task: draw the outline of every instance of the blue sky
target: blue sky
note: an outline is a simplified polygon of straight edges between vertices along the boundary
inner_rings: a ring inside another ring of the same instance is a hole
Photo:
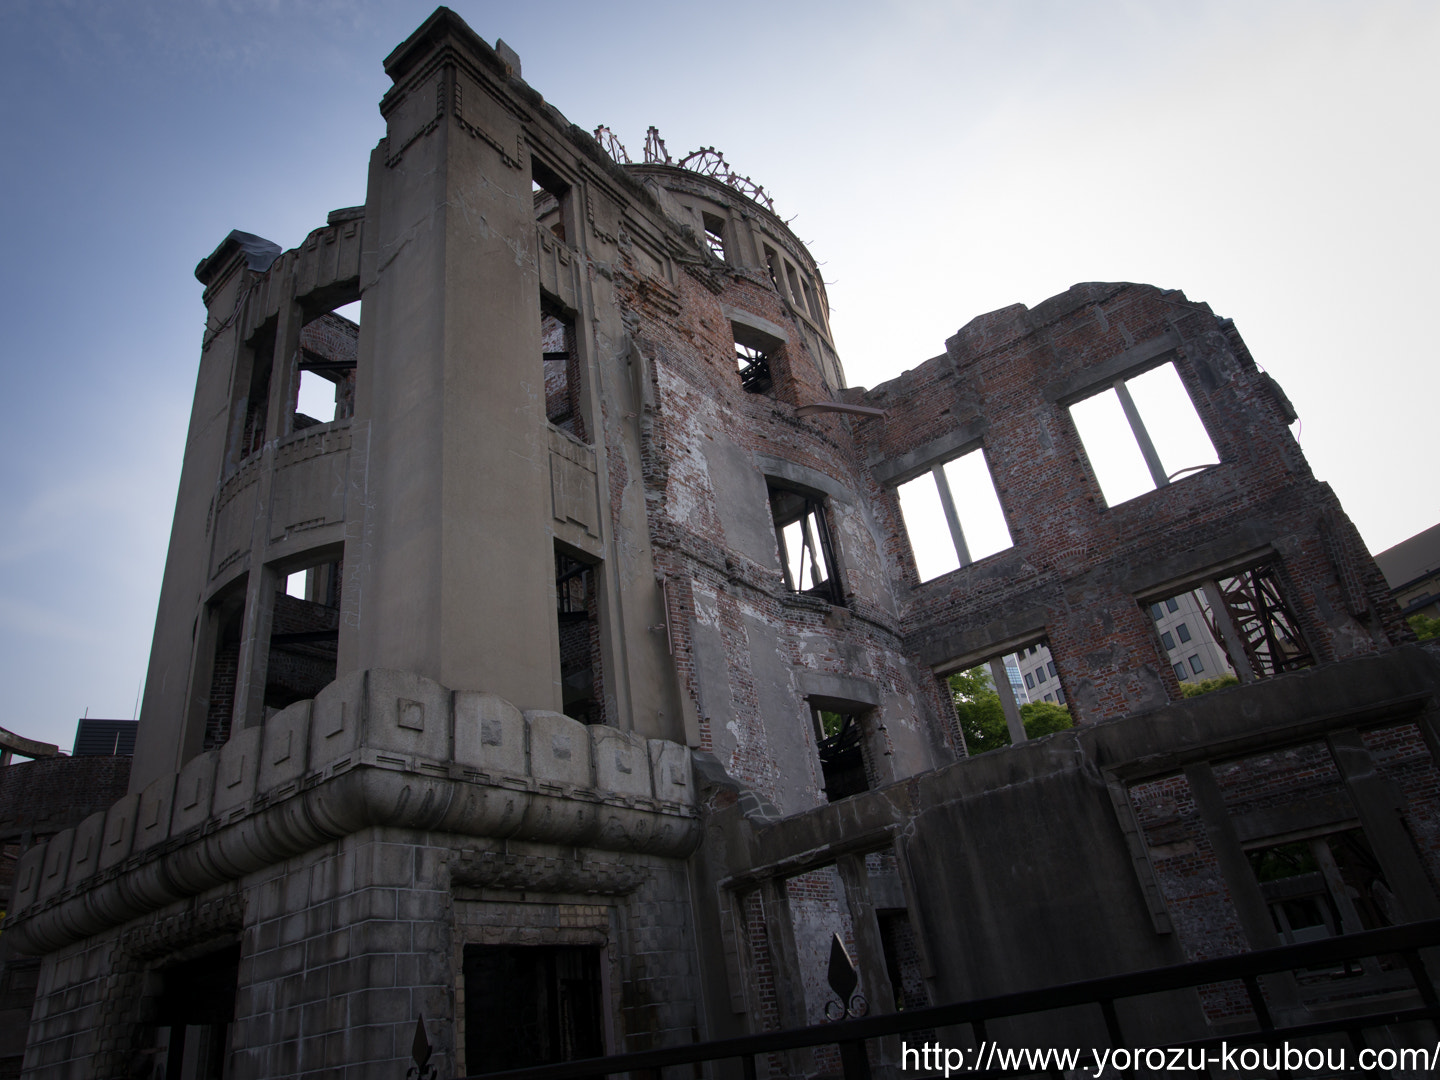
[[[1437,289],[1440,4],[1395,2],[741,3],[453,4],[487,41],[502,37],[522,56],[524,77],[580,127],[608,124],[638,157],[647,124],[657,124],[673,153],[711,144],[763,185],[825,266],[837,344],[852,384],[873,385],[933,355],[971,317],[1018,301],[1032,305],[1080,280],[1135,280],[1178,289],[1235,319],[1258,361],[1283,384],[1302,416],[1301,442],[1318,476],[1330,481],[1374,551],[1440,521],[1440,486],[1428,478],[1429,422],[1440,387],[1428,327]],[[204,318],[193,266],[235,227],[293,247],[333,209],[363,202],[367,155],[384,130],[376,106],[387,85],[381,60],[433,10],[422,3],[253,0],[7,3],[0,10],[0,215],[7,257],[0,266],[0,521],[0,726],[69,747],[78,716],[130,717],[144,673]]]

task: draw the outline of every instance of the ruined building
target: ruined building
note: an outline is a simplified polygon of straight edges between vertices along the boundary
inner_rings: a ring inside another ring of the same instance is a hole
[[[1435,767],[1437,656],[1414,642],[1353,527],[1290,436],[1291,407],[1228,321],[1174,290],[1098,282],[972,319],[934,356],[875,388],[847,387],[815,262],[763,197],[709,152],[673,161],[655,136],[642,164],[574,127],[521,78],[519,58],[442,8],[387,58],[386,135],[372,154],[366,205],[338,210],[291,251],[236,231],[197,266],[208,317],[130,784],[127,796],[23,854],[4,938],[42,961],[24,1076],[402,1076],[421,1015],[442,1076],[817,1023],[830,1000],[824,973],[832,934],[848,943],[872,1014],[1165,965],[1435,915],[1440,866],[1440,774]],[[946,676],[1043,644],[1075,727],[968,757]],[[1151,607],[1196,596],[1242,685],[1185,700]],[[1073,418],[1100,395],[1114,395],[1150,471],[1152,491],[1108,501]],[[1175,381],[1215,451],[1213,464],[1176,476],[1135,387],[1152,372]],[[1224,984],[1151,1002],[1128,1019],[1153,1040],[1250,1022],[1243,994]],[[982,558],[956,478],[966,469],[990,482],[1009,543]],[[923,519],[901,506],[901,491],[918,490],[957,566],[923,579],[916,560]],[[1368,967],[1346,992],[1404,995],[1403,972]],[[298,387],[318,377],[335,415],[297,410]],[[1290,1006],[1325,1014],[1329,985],[1296,987]],[[772,1070],[826,1071],[822,1055],[770,1059]],[[1076,1015],[1046,1030],[1085,1045],[1090,1021]],[[333,312],[360,299],[358,327]]]

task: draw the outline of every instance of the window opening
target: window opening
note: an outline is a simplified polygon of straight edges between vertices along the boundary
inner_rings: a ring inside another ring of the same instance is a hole
[[[800,279],[806,304],[812,317],[817,323],[821,322],[820,306],[817,301],[817,294],[807,274]]]
[[[781,562],[787,589],[792,592],[815,596],[834,605],[844,605],[844,596],[838,579],[833,545],[823,498],[771,484],[769,491],[772,515]]]
[[[541,319],[542,350],[545,384],[547,418],[549,422],[584,441],[586,437],[584,421],[579,405],[580,378],[575,326],[574,321],[545,311]]]
[[[902,515],[922,583],[1014,546],[983,450],[978,448],[958,457],[932,467],[930,471],[900,485],[897,490]]]
[[[221,747],[228,741],[231,729],[244,610],[244,585],[214,604],[212,617],[216,620],[216,637],[211,669],[210,684],[202,749],[209,750]]]
[[[307,322],[300,332],[298,361],[292,387],[292,430],[353,417],[359,325],[334,311]],[[357,303],[346,307],[354,309]]]
[[[818,752],[822,769],[823,785],[827,801],[832,803],[870,789],[874,770],[868,762],[860,713],[832,711],[812,706],[812,716],[815,727]]]
[[[702,213],[702,219],[704,231],[704,240],[710,252],[721,261],[726,261],[726,249],[724,231],[725,222],[723,218],[709,213]]]
[[[1272,560],[1217,579],[1209,579],[1190,591],[1146,605],[1152,614],[1162,611],[1154,624],[1158,639],[1187,695],[1310,666],[1315,662],[1295,617],[1282,595],[1276,564]],[[1183,657],[1170,655],[1183,644],[1191,646]],[[1197,677],[1208,674],[1212,677],[1197,682]]]
[[[586,724],[604,723],[597,589],[595,585],[596,573],[592,566],[558,550],[554,553],[563,709],[565,715]]]
[[[976,666],[948,676],[948,687],[969,755],[975,755],[1069,728],[1073,725],[1047,644],[1043,641],[1036,646],[1019,648],[1016,652],[997,656]],[[1041,698],[1038,686],[1048,682],[1047,693]]]
[[[264,703],[267,710],[279,710],[297,701],[313,697],[336,678],[342,563],[337,560],[317,563],[287,575],[275,597],[267,664]]]
[[[774,387],[770,369],[770,357],[764,352],[736,341],[735,350],[741,384],[744,390],[751,393],[765,393]]]
[[[790,296],[795,306],[803,312],[808,313],[796,270],[788,261],[784,263],[786,278],[790,288]]]
[[[273,366],[274,338],[272,333],[267,341],[257,344],[252,353],[252,362],[246,402],[246,411],[239,452],[239,458],[243,459],[259,452],[265,440],[271,374]]]
[[[1168,362],[1139,375],[1115,380],[1111,387],[1071,405],[1070,412],[1107,504],[1113,506],[1170,483],[1183,475],[1218,463],[1219,459],[1173,363]]]
[[[462,965],[464,996],[466,1073],[475,1075],[601,1056],[605,1055],[600,948],[587,946],[511,946],[471,944],[464,946]]]
[[[550,168],[532,156],[532,197],[535,219],[538,225],[562,241],[568,241],[565,221],[570,187]]]
[[[769,276],[773,286],[777,292],[783,292],[780,283],[777,268],[777,263],[778,257],[774,249],[768,246],[763,246],[764,256]]]

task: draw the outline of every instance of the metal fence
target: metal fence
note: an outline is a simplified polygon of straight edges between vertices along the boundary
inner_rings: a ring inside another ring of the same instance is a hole
[[[648,1074],[665,1067],[738,1059],[746,1080],[756,1080],[756,1056],[837,1045],[846,1080],[869,1080],[870,1068],[866,1044],[873,1039],[968,1025],[977,1045],[986,1045],[988,1022],[1066,1008],[1091,1006],[1102,1016],[1112,1049],[1125,1047],[1125,1034],[1114,1004],[1119,1000],[1238,980],[1245,986],[1253,1015],[1254,1029],[1169,1045],[1170,1050],[1210,1050],[1222,1044],[1272,1046],[1288,1041],[1343,1034],[1355,1050],[1364,1047],[1364,1029],[1429,1020],[1440,1040],[1440,1003],[1421,952],[1440,945],[1440,919],[1323,940],[964,1002],[867,1017],[816,1026],[484,1074],[485,1080],[575,1080],[624,1073]],[[1409,1002],[1397,1003],[1392,993],[1374,1011],[1279,1027],[1259,983],[1262,976],[1349,964],[1371,958],[1392,958],[1391,965],[1410,973]],[[1029,1068],[989,1071],[1036,1072]],[[965,1068],[970,1076],[988,1070]]]

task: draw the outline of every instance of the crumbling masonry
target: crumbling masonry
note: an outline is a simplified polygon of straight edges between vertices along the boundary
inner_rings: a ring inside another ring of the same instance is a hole
[[[43,959],[24,1076],[402,1076],[421,1014],[444,1076],[819,1022],[829,998],[823,973],[833,933],[851,948],[871,1012],[999,993],[1437,915],[1440,834],[1435,655],[1413,642],[1353,527],[1290,436],[1291,407],[1228,322],[1175,290],[1098,282],[973,319],[937,355],[873,390],[846,386],[814,260],[755,190],[704,153],[679,167],[654,137],[644,164],[620,163],[521,81],[519,59],[441,8],[387,59],[386,136],[372,154],[366,205],[337,211],[292,251],[236,231],[196,268],[209,311],[128,796],[23,855],[4,936]],[[1147,451],[1154,491],[1108,504],[1071,409],[1105,391],[1136,415],[1129,382],[1161,368],[1177,379],[1215,451],[1214,464],[1174,477]],[[968,758],[945,677],[1043,642],[1075,727]],[[1011,544],[974,560],[964,542],[967,508],[944,481],[936,489],[960,567],[922,581],[898,490],[978,452]],[[1181,593],[1200,597],[1243,685],[1185,700],[1148,609]],[[1246,1004],[1224,985],[1151,1003],[1126,1028],[1159,1040],[1237,1024]],[[1074,1015],[1028,1036],[1086,1044],[1096,1020]],[[309,416],[296,405],[302,383],[320,378],[335,415]],[[1288,1006],[1332,1010],[1326,987],[1295,986]],[[827,1071],[823,1053],[770,1059],[780,1072]],[[1377,968],[1346,993],[1403,993]],[[1296,874],[1257,873],[1266,860],[1300,859]],[[360,299],[359,329],[333,311]]]

